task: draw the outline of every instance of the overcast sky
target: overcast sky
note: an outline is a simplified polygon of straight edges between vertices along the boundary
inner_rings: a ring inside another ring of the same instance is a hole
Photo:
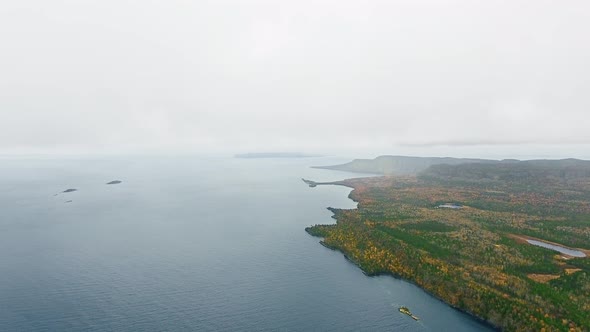
[[[0,4],[0,152],[187,152],[307,151],[311,152],[366,151],[378,153],[459,147],[477,151],[478,147],[542,145],[563,153],[563,145],[583,147],[590,143],[590,1],[496,0],[492,1],[442,1],[438,0],[378,1],[315,0],[279,1],[176,0],[150,1],[18,0]]]

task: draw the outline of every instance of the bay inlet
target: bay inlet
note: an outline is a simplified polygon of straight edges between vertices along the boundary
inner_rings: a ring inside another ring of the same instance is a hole
[[[0,166],[0,209],[4,212],[0,222],[0,307],[0,329],[4,331],[153,331],[157,330],[198,331],[365,331],[384,330],[407,331],[489,331],[488,327],[434,298],[410,283],[387,276],[367,277],[340,253],[326,248],[304,231],[306,226],[335,222],[327,207],[355,208],[356,204],[348,198],[350,188],[339,186],[322,186],[312,190],[300,181],[302,177],[328,182],[359,176],[351,173],[308,168],[319,159],[245,159],[202,157],[154,157],[129,158],[5,159]],[[53,196],[67,185],[82,188],[71,203],[63,204],[63,198]],[[422,319],[417,322],[398,312],[401,305],[407,306]],[[105,178],[124,180],[116,186],[104,186]],[[322,158],[321,163],[334,164],[344,161],[336,158]]]

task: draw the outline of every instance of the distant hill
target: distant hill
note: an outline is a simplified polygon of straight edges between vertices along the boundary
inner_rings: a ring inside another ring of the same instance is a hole
[[[582,181],[584,182],[590,180],[590,161],[574,159],[565,159],[561,160],[539,160],[517,161],[505,161],[494,163],[470,163],[455,165],[441,164],[433,165],[419,174],[421,179],[455,183],[470,184],[484,184],[491,185],[496,184],[525,185],[531,187],[550,183],[554,186],[559,184],[572,186],[576,186]]]
[[[530,181],[536,179],[550,179],[562,181],[584,178],[590,178],[590,161],[575,159],[549,160],[531,160],[521,161],[513,159],[500,160],[454,158],[393,156],[381,156],[374,159],[357,159],[345,164],[329,166],[315,166],[315,168],[384,175],[418,175],[423,178],[435,179],[447,181],[478,182],[517,182]]]
[[[321,157],[321,155],[306,154],[302,153],[280,152],[265,152],[263,153],[252,153],[236,154],[234,158],[302,158],[317,157]]]
[[[329,166],[315,166],[314,168],[338,170],[351,172],[366,173],[389,175],[413,175],[425,170],[431,166],[443,164],[450,165],[455,165],[469,163],[499,163],[495,160],[479,159],[451,158],[449,157],[442,158],[438,157],[421,157],[399,156],[380,156],[374,159],[357,159],[345,164]]]

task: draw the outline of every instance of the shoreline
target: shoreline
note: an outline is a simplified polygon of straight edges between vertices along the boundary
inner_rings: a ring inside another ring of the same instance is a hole
[[[327,244],[322,240],[318,242],[324,247],[330,250],[335,251],[341,253],[344,258],[349,262],[355,266],[366,276],[371,278],[374,277],[386,276],[412,284],[431,297],[437,300],[451,308],[468,316],[479,323],[496,331],[502,331],[499,327],[494,325],[480,317],[466,310],[450,304],[426,289],[422,287],[415,282],[409,279],[404,278],[399,275],[389,272],[381,272],[369,273],[364,270],[361,265],[339,248],[333,247]],[[313,235],[306,231],[310,236],[323,238],[320,236]]]
[[[355,265],[366,277],[373,277],[386,276],[407,282],[415,286],[433,298],[443,303],[453,309],[463,314],[465,314],[471,319],[496,331],[501,331],[500,327],[496,326],[484,319],[466,310],[453,305],[447,302],[442,298],[437,296],[428,290],[422,287],[412,280],[401,277],[401,276],[391,272],[381,272],[369,273],[363,269],[360,263],[359,263],[352,258],[345,252],[339,248],[331,246],[324,242],[322,236],[311,234],[307,228],[304,230],[311,236],[321,238],[320,245],[330,250],[340,252],[346,260]],[[314,187],[318,185],[336,185],[348,187],[352,189],[348,196],[349,199],[358,204],[359,202],[353,199],[352,196],[353,191],[356,190],[353,186],[346,183],[346,180],[329,182],[319,182],[303,179],[302,180],[311,187]],[[329,207],[327,209],[334,213],[335,208]],[[331,217],[338,222],[338,219],[335,214]],[[353,210],[359,207],[352,209]]]

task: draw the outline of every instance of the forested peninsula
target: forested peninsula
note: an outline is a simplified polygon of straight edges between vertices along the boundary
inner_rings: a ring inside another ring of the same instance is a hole
[[[325,183],[305,180],[308,185],[337,184],[354,188],[349,197],[358,202],[358,208],[353,210],[331,209],[337,221],[335,225],[316,225],[305,229],[309,234],[323,238],[321,244],[342,252],[368,275],[389,274],[411,281],[452,306],[473,315],[502,330],[515,331],[590,331],[590,162],[572,159],[562,160],[506,161],[472,160],[462,163],[432,163],[419,161],[420,167],[404,166],[418,170],[397,175],[392,171],[374,172],[389,175]],[[540,243],[570,250],[561,252],[531,244]]]

